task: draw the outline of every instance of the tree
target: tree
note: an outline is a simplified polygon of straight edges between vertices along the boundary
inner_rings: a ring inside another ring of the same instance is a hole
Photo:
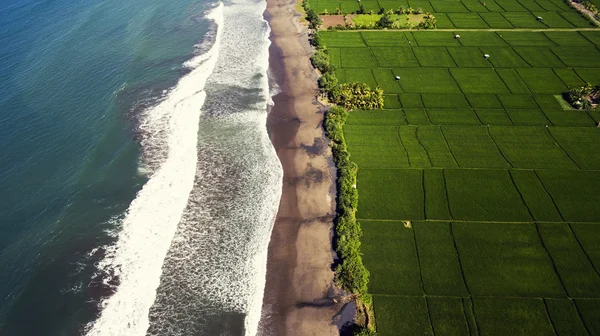
[[[391,28],[393,24],[394,20],[392,18],[389,14],[384,14],[379,20],[377,23],[377,26],[383,28]]]

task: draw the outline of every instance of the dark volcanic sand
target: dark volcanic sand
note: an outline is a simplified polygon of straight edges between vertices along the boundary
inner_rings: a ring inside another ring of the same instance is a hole
[[[322,130],[323,106],[316,101],[317,92],[316,75],[310,63],[310,51],[306,29],[298,25],[293,3],[286,0],[267,0],[267,11],[265,15],[271,26],[270,67],[282,91],[273,98],[274,104],[267,121],[269,132],[284,171],[282,196],[268,251],[267,274],[260,335],[316,335],[323,336],[340,334],[332,320],[343,304],[334,302],[335,291],[333,285],[331,238],[335,209],[334,188],[335,168],[332,161],[328,141]]]

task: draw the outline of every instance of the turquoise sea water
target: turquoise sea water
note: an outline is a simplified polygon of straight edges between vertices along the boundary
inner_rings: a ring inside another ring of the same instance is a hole
[[[0,191],[0,335],[110,335],[253,334],[260,311],[267,243],[280,191],[281,171],[264,129],[268,97],[266,74],[267,26],[262,19],[262,1],[229,2],[214,10],[217,1],[159,0],[7,0],[0,4]],[[234,242],[239,250],[231,252]]]

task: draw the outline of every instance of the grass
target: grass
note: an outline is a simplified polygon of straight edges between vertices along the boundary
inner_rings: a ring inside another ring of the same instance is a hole
[[[466,97],[469,103],[473,108],[496,109],[502,109],[502,105],[496,95],[491,93],[489,94],[467,94]]]
[[[340,48],[341,60],[340,66],[344,68],[369,68],[378,67],[378,62],[373,55],[372,51],[368,48]]]
[[[455,109],[470,108],[470,104],[463,95],[451,94],[441,94],[425,93],[421,95],[423,103],[426,108],[448,108]]]
[[[447,69],[429,68],[395,68],[393,71],[395,75],[401,77],[400,84],[405,92],[410,93],[460,93],[460,90],[455,81]]]
[[[554,127],[549,130],[553,137],[560,145],[564,149],[568,152],[570,157],[576,162],[578,166],[584,169],[595,169],[600,166],[600,157],[596,155],[590,155],[590,148],[594,148],[600,140],[600,130],[597,128],[584,128],[586,129],[569,127]],[[570,111],[562,111],[565,113],[573,113]]]
[[[492,64],[485,58],[483,53],[479,49],[475,47],[448,47],[447,49],[451,56],[455,62],[459,67],[469,67],[473,68],[488,67],[492,67]]]
[[[530,66],[536,68],[563,67],[566,65],[554,54],[550,48],[534,47],[514,47],[514,51]]]
[[[378,62],[380,67],[392,68],[393,67],[418,67],[418,63],[410,47],[373,47],[372,49]]]
[[[537,94],[554,94],[560,92],[566,92],[568,88],[566,86],[556,75],[551,69],[543,68],[521,68],[516,70],[519,75],[532,93]]]

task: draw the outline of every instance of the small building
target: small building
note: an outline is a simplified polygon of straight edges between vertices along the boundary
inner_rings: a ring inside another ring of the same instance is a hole
[[[486,59],[490,57],[490,56],[491,55],[487,54],[482,55],[485,57],[483,58],[487,58]]]

